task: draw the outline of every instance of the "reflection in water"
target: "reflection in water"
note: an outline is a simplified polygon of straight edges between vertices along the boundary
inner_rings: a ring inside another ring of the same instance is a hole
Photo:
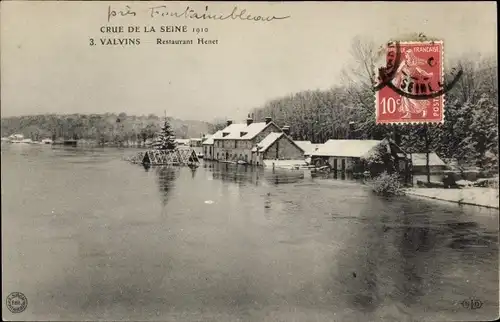
[[[404,197],[387,200],[373,195],[363,186],[336,180],[315,180],[305,183],[299,171],[282,171],[205,162],[195,171],[177,167],[151,167],[148,172],[120,160],[121,154],[111,149],[98,154],[89,152],[65,156],[48,148],[28,155],[2,152],[2,184],[14,182],[16,187],[6,184],[2,192],[3,221],[9,229],[4,237],[8,259],[4,269],[13,278],[6,288],[30,291],[31,307],[25,313],[29,320],[126,320],[299,321],[411,321],[437,320],[457,320],[465,313],[457,303],[467,297],[476,295],[486,302],[483,308],[474,312],[477,319],[498,314],[498,214],[494,211],[481,212],[472,208],[449,206]],[[170,214],[159,218],[160,209]]]
[[[190,167],[191,175],[193,179],[195,178],[197,170],[197,167]]]
[[[454,222],[445,224],[450,235],[448,246],[452,249],[465,250],[469,250],[474,249],[474,252],[490,251],[495,244],[498,237],[496,233],[491,232],[487,232],[484,228],[480,228],[476,222]]]
[[[267,184],[276,185],[299,182],[304,179],[304,171],[296,171],[277,169],[272,170],[263,168],[240,165],[232,165],[225,163],[219,163],[211,162],[207,165],[205,161],[204,168],[209,168],[212,172],[213,179],[217,179],[230,182],[236,183],[239,185],[244,185],[250,183],[257,185],[263,184],[262,178]]]
[[[271,205],[271,193],[269,192],[265,194],[264,203],[265,215],[268,215],[270,213]],[[267,217],[266,218],[267,220]]]
[[[457,298],[465,295],[456,289],[453,296],[437,300],[432,294],[443,292],[443,285],[452,283],[457,288],[472,281],[473,277],[477,282],[484,276],[468,274],[457,268],[493,259],[497,247],[497,235],[493,232],[479,229],[477,222],[460,222],[458,217],[471,215],[459,212],[458,207],[448,209],[439,207],[431,203],[416,203],[405,198],[390,200],[371,196],[359,216],[357,225],[351,225],[349,232],[353,238],[344,244],[345,250],[333,259],[342,277],[340,282],[342,286],[340,292],[346,295],[348,306],[367,312],[386,310],[388,303],[396,303],[391,310],[400,315],[424,304],[433,307],[445,309],[453,306]],[[457,219],[451,223],[442,220],[443,217],[436,217],[437,212],[442,216],[447,213]],[[326,285],[327,292],[339,292],[338,285],[333,286]]]
[[[302,171],[296,171],[284,170],[280,171],[276,170],[275,171],[269,172],[265,172],[264,175],[265,179],[270,183],[274,185],[286,184],[291,183],[296,183],[303,180],[304,178],[304,172]]]
[[[257,183],[263,174],[263,169],[248,166],[240,165],[231,165],[226,163],[222,163],[210,162],[209,168],[212,172],[212,178],[228,182],[236,183],[239,185],[243,185],[249,183]]]
[[[400,266],[401,277],[398,281],[397,289],[403,303],[408,306],[416,302],[418,297],[424,295],[424,288],[423,279],[426,272],[427,262],[425,253],[430,251],[435,247],[437,236],[437,229],[432,229],[428,214],[413,214],[411,210],[405,211],[407,207],[402,206],[402,223],[401,227],[395,230],[398,241],[399,253],[401,257]]]
[[[162,204],[164,207],[168,203],[169,195],[171,194],[174,187],[174,183],[178,176],[179,172],[179,168],[170,166],[162,166],[160,167],[155,167],[155,173],[157,176],[157,181],[161,195]]]

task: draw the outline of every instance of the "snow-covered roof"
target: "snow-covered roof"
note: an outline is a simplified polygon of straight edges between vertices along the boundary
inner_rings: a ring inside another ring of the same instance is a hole
[[[230,133],[227,135],[220,138],[224,139],[232,139],[251,140],[260,133],[268,126],[273,122],[267,124],[264,122],[256,122],[249,125],[245,123],[235,123],[228,126],[221,131],[224,133]],[[243,136],[241,135],[243,132]]]
[[[213,145],[214,143],[214,138],[221,138],[222,136],[222,131],[220,130],[218,131],[212,135],[208,135],[210,136],[201,144],[206,145]]]
[[[307,155],[311,154],[314,150],[320,146],[320,144],[312,144],[311,141],[294,141],[294,143],[302,149],[305,153]]]
[[[212,143],[210,144],[213,144],[213,134],[207,134],[206,136],[205,134],[205,139],[202,143],[202,144],[206,144],[207,141],[211,139],[212,139]]]
[[[244,132],[247,134],[245,134],[240,138],[243,140],[250,140],[252,139],[265,129],[268,124],[264,122],[256,122],[258,123],[253,123],[248,126],[247,126],[240,132]]]
[[[426,166],[426,153],[413,153],[415,154],[411,154],[412,162],[413,166]],[[446,163],[442,160],[439,157],[436,153],[429,153],[429,165],[432,166],[446,166]]]
[[[317,149],[314,149],[311,154],[314,156],[325,156],[348,157],[362,157],[367,153],[373,148],[382,142],[378,140],[329,140],[323,144],[318,144]]]
[[[175,139],[176,142],[180,144],[187,144],[189,143],[189,139]]]
[[[257,144],[257,148],[258,147],[260,152],[264,152],[275,142],[285,134],[282,132],[273,132],[271,133],[270,133],[261,141]]]
[[[222,130],[223,136],[221,136],[221,139],[240,139],[240,133],[243,129],[247,127],[246,123],[235,123],[228,126]],[[228,134],[224,136],[227,132]]]
[[[311,141],[294,141],[295,143],[305,151],[307,152],[311,149],[312,145]]]

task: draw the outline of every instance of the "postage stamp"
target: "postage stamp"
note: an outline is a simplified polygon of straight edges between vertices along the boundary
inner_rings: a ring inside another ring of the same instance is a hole
[[[444,119],[444,95],[445,91],[444,84],[443,41],[415,41],[413,42],[392,42],[387,45],[387,52],[386,67],[379,68],[375,97],[376,113],[376,124],[407,123],[442,123]]]

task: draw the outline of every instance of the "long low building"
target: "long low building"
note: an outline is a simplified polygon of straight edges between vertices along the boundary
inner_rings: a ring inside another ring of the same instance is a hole
[[[412,169],[413,181],[414,185],[418,180],[427,182],[427,157],[426,153],[413,153],[410,154],[412,162]],[[445,172],[449,167],[436,153],[432,152],[429,155],[429,173],[431,181],[442,182]]]
[[[311,154],[311,163],[317,166],[327,166],[336,171],[347,172],[362,172],[368,170],[374,174],[379,173],[392,167],[397,171],[407,173],[410,161],[408,157],[400,147],[395,144],[392,140],[385,139],[383,140],[329,140],[323,144],[318,145]],[[369,162],[375,159],[386,159],[385,164],[380,162]]]
[[[221,161],[233,162],[242,161],[255,165],[262,165],[264,159],[293,160],[304,159],[304,150],[295,143],[289,135],[289,127],[285,126],[281,128],[273,122],[271,118],[266,118],[265,122],[253,122],[253,119],[249,117],[245,123],[233,123],[230,119],[227,123],[226,128],[215,133],[208,139],[203,142],[203,146],[206,158]]]
[[[310,141],[294,141],[296,144],[304,150],[304,153],[305,157],[310,157],[313,152],[321,146],[321,144],[314,144]]]

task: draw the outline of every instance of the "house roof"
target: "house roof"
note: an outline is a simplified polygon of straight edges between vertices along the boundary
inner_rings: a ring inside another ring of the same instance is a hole
[[[295,143],[305,151],[309,153],[312,148],[312,143],[309,141],[294,141]]]
[[[240,133],[242,130],[248,126],[244,123],[235,123],[228,126],[222,130],[222,134],[229,133],[225,136],[222,135],[220,138],[216,138],[218,139],[240,139]]]
[[[277,125],[271,121],[267,124],[264,122],[255,122],[248,125],[245,123],[235,123],[228,126],[221,131],[224,133],[229,133],[229,134],[218,139],[233,139],[250,140],[254,138],[266,128],[272,124]],[[244,135],[242,137],[241,134],[243,131]]]
[[[257,144],[257,147],[253,147],[251,151],[256,152],[258,147],[259,151],[260,152],[264,152],[274,143],[281,138],[284,137],[288,140],[294,145],[298,147],[300,150],[304,151],[304,150],[301,146],[297,145],[295,141],[294,141],[288,136],[284,134],[286,133],[280,132],[272,132],[267,135],[264,139]]]
[[[305,154],[310,154],[317,148],[322,144],[312,144],[311,141],[294,141],[294,143],[298,146],[303,150],[304,150]]]
[[[275,142],[285,134],[282,132],[273,132],[271,133],[270,133],[261,141],[257,144],[257,148],[258,147],[260,152],[264,152]]]
[[[413,166],[426,166],[426,153],[413,153],[415,154],[411,154],[412,162]],[[429,153],[429,165],[432,166],[446,166],[446,163],[442,160],[439,157],[436,153]]]
[[[243,140],[250,140],[252,139],[265,129],[265,128],[271,123],[267,124],[264,122],[256,122],[258,123],[253,123],[248,126],[247,126],[240,132],[246,132],[246,134],[240,138]]]
[[[203,145],[213,145],[214,143],[214,138],[221,138],[222,136],[222,131],[220,130],[218,131],[212,135],[209,135],[207,139],[201,144]]]
[[[325,156],[348,157],[362,157],[367,153],[373,148],[382,142],[378,140],[329,140],[323,144],[319,144],[317,148],[311,154],[314,156]]]

